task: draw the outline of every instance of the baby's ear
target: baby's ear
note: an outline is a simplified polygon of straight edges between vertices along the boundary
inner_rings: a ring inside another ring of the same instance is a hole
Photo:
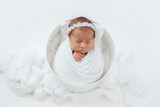
[[[69,34],[67,34],[69,38],[70,40],[71,38]]]
[[[97,35],[94,35],[94,40],[96,36]]]
[[[67,34],[69,38],[71,37],[69,36],[71,35]]]

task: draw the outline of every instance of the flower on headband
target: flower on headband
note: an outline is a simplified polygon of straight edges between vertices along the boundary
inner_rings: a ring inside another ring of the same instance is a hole
[[[80,23],[80,22],[76,24],[74,24],[67,29],[67,33],[69,34],[73,29],[80,27],[89,27],[95,31],[96,30],[95,26],[91,23],[85,22]]]

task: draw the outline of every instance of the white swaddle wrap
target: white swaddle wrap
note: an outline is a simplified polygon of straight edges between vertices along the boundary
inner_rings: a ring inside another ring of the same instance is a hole
[[[52,66],[56,74],[62,79],[66,82],[71,83],[69,84],[80,85],[86,85],[92,83],[96,81],[102,76],[104,68],[104,63],[102,53],[100,49],[99,42],[95,37],[94,44],[94,49],[93,49],[89,52],[88,53],[82,60],[78,62],[73,58],[72,51],[70,46],[69,37],[67,37],[62,43],[58,49],[57,53],[56,53],[54,61],[53,66]]]

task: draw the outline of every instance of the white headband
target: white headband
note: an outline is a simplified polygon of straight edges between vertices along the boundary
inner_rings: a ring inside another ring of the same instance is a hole
[[[74,29],[78,27],[89,27],[95,31],[96,30],[95,26],[91,23],[86,22],[80,23],[80,22],[76,24],[71,25],[73,26],[68,27],[67,32],[68,34]]]

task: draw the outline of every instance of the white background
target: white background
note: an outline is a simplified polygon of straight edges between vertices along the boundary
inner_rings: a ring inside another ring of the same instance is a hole
[[[160,0],[0,0],[0,58],[6,57],[12,53],[19,52],[25,52],[33,50],[45,55],[46,44],[50,34],[55,26],[67,20],[80,16],[84,16],[97,22],[101,25],[106,28],[111,35],[115,44],[116,50],[123,50],[129,52],[133,54],[136,61],[136,73],[143,82],[145,88],[146,96],[140,103],[134,106],[141,107],[160,107],[160,91],[160,55],[160,42]],[[23,105],[23,107],[30,107],[55,106],[53,102],[49,100],[40,102],[32,98],[24,97],[25,98],[20,98],[13,93],[7,86],[5,82],[5,79],[1,74],[0,79],[0,107],[8,107],[15,106],[19,107]]]

